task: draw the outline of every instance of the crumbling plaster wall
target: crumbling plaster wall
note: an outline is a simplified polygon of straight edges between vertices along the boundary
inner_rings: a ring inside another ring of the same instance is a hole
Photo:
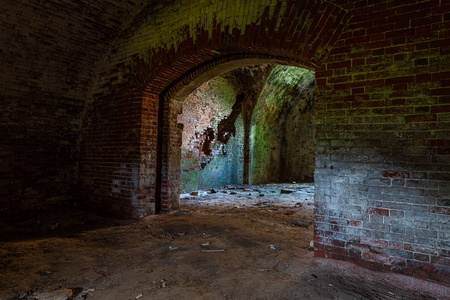
[[[183,133],[181,153],[181,193],[232,184],[242,184],[243,168],[243,146],[244,136],[242,119],[240,115],[235,122],[235,135],[231,137],[225,145],[217,140],[219,122],[229,115],[236,100],[237,93],[232,83],[226,77],[218,76],[203,84],[188,96],[183,103],[183,112],[180,116],[178,122],[183,124]],[[207,135],[211,129],[212,141],[207,143]]]
[[[265,64],[241,67],[210,80],[197,89],[184,100],[183,109],[183,114],[179,121],[185,125],[183,131],[182,164],[181,168],[182,176],[181,185],[183,191],[205,188],[217,187],[228,184],[248,183],[248,177],[250,161],[250,147],[249,142],[251,118],[257,101],[267,77],[272,69],[272,65]]]

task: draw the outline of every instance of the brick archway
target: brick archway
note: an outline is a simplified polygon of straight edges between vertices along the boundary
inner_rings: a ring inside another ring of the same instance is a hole
[[[268,0],[254,5],[250,3],[213,1],[199,10],[194,2],[184,8],[189,18],[205,18],[203,9],[212,12],[206,21],[208,29],[184,19],[177,23],[167,15],[163,24],[156,24],[154,20],[146,17],[145,13],[153,14],[171,11],[170,7],[156,7],[150,13],[143,8],[143,14],[122,33],[123,40],[117,42],[112,48],[104,69],[100,74],[99,85],[95,92],[89,125],[85,133],[80,165],[80,197],[87,207],[95,211],[124,218],[137,218],[155,213],[156,181],[161,181],[158,197],[167,204],[164,210],[170,210],[169,199],[177,189],[170,188],[170,182],[177,182],[169,173],[160,172],[162,179],[157,178],[157,148],[163,146],[158,141],[158,127],[165,120],[160,110],[168,104],[163,101],[214,67],[233,61],[245,59],[257,59],[274,60],[315,70],[328,56],[350,17],[345,10],[327,1],[307,0],[280,1]],[[172,28],[174,37],[167,43],[167,37],[160,34],[154,26],[167,26]],[[235,13],[236,8],[248,12],[246,17],[238,22]],[[160,35],[158,46],[146,46],[146,41]],[[107,152],[97,161],[93,156],[100,148]],[[160,131],[163,136],[170,137],[169,127]],[[170,160],[161,161],[167,165],[172,164]],[[108,85],[101,84],[108,81]]]
[[[232,69],[246,64],[246,60],[273,62],[301,67],[314,70],[325,60],[345,26],[349,17],[346,11],[326,1],[290,1],[291,9],[275,18],[269,18],[270,6],[265,9],[259,25],[248,25],[244,33],[234,30],[230,33],[214,34],[215,30],[219,31],[221,26],[217,24],[218,28],[213,28],[213,35],[203,30],[196,37],[197,44],[194,45],[190,37],[178,46],[178,53],[171,48],[167,57],[168,65],[155,61],[159,53],[148,51],[149,57],[134,57],[133,72],[137,84],[145,90],[143,97],[143,107],[154,106],[158,100],[158,150],[156,166],[155,198],[155,210],[169,211],[178,207],[179,189],[179,151],[171,152],[170,143],[177,143],[176,110],[168,100],[174,97],[180,98],[199,84],[213,77],[216,72],[223,73],[227,68]],[[252,35],[256,32],[263,32],[264,26],[281,22],[278,32],[274,30],[264,38],[255,39]],[[155,128],[150,129],[144,125],[141,139],[150,141]],[[279,14],[282,2],[274,2],[273,7]],[[276,41],[280,37],[285,40]]]
[[[179,0],[152,7],[153,1],[122,31],[106,56],[92,92],[92,100],[83,129],[79,168],[79,199],[84,207],[98,212],[123,218],[138,218],[154,213],[157,161],[158,134],[160,109],[166,104],[164,94],[186,84],[207,71],[200,67],[225,58],[263,57],[276,59],[316,70],[318,88],[317,107],[318,149],[316,163],[315,255],[348,261],[373,269],[391,271],[449,283],[447,231],[441,222],[448,222],[448,113],[448,40],[445,30],[448,26],[448,5],[442,1],[386,1],[382,3],[340,0],[297,0],[225,1],[213,0],[204,2]],[[161,198],[171,196],[163,190],[173,180],[167,172],[167,184],[161,181]],[[432,230],[421,228],[422,221],[430,225]],[[401,199],[400,205],[391,199]]]
[[[204,64],[186,74],[169,86],[161,93],[159,98],[158,141],[157,170],[156,168],[157,175],[155,196],[156,212],[163,211],[169,211],[179,208],[179,200],[181,180],[180,158],[181,136],[182,129],[177,125],[177,117],[181,112],[183,100],[195,89],[203,83],[219,75],[240,67],[250,66],[257,64],[288,64],[303,67],[296,62],[283,58],[276,58],[269,55],[236,55],[226,56]]]

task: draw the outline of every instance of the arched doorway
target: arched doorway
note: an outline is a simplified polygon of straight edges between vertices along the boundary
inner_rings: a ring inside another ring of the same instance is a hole
[[[318,150],[319,164],[315,176],[320,179],[320,192],[316,198],[316,219],[320,221],[316,229],[317,255],[351,261],[379,270],[386,269],[427,278],[437,275],[448,278],[446,269],[434,255],[416,255],[395,242],[402,237],[402,243],[411,243],[409,229],[412,225],[420,239],[428,234],[415,224],[404,222],[405,215],[420,221],[422,211],[410,211],[418,202],[429,206],[431,215],[426,220],[433,224],[446,217],[447,173],[432,173],[430,181],[444,181],[429,183],[427,177],[419,177],[423,169],[419,155],[424,154],[434,171],[439,168],[436,155],[442,142],[434,135],[430,144],[425,143],[429,129],[440,130],[440,119],[447,111],[447,106],[437,104],[445,96],[439,60],[421,59],[413,69],[408,68],[408,55],[397,55],[398,51],[414,51],[418,56],[423,46],[433,45],[436,54],[445,48],[438,38],[423,30],[418,40],[413,32],[424,22],[427,26],[444,19],[441,12],[433,12],[437,17],[415,21],[406,11],[413,10],[413,6],[392,2],[393,6],[406,6],[398,11],[404,16],[392,18],[392,23],[401,29],[390,32],[390,26],[379,26],[368,20],[373,17],[382,24],[386,22],[384,13],[374,13],[374,4],[359,3],[361,8],[348,1],[299,1],[262,1],[255,5],[239,1],[198,3],[194,1],[155,6],[144,11],[121,35],[100,72],[99,86],[93,93],[92,123],[84,140],[85,147],[80,164],[80,196],[88,207],[122,217],[140,218],[155,212],[155,199],[161,199],[161,210],[177,208],[172,198],[176,193],[177,177],[173,177],[170,149],[158,141],[158,135],[171,139],[171,127],[163,124],[170,121],[170,104],[166,100],[211,68],[233,60],[261,57],[321,70],[317,73],[319,94],[323,97],[320,122],[321,140]],[[437,224],[427,251],[443,250],[443,229]],[[434,106],[416,110],[414,106],[422,92],[435,98]],[[415,127],[421,129],[420,141],[411,142]],[[397,206],[385,197],[405,200],[407,206]],[[416,28],[403,31],[402,17]],[[429,63],[433,68],[419,71],[420,65]],[[351,13],[354,17],[352,27],[346,28]],[[414,260],[416,256],[424,259],[417,265]],[[161,174],[158,185],[155,180],[157,173]],[[92,155],[101,152],[101,159]],[[248,12],[238,16],[235,11]],[[341,3],[347,11],[334,3]],[[439,2],[437,11],[444,7]],[[396,207],[407,208],[397,212]],[[156,186],[160,189],[155,197]]]

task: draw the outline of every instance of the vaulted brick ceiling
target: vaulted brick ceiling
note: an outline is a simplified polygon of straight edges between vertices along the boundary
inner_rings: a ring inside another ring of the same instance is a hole
[[[9,94],[13,93],[22,94],[27,92],[63,92],[69,97],[78,97],[89,88],[92,77],[95,73],[95,68],[105,56],[111,43],[118,37],[121,30],[129,24],[148,2],[144,0],[110,1],[85,1],[81,0],[68,1],[40,1],[24,0],[22,1],[7,1],[2,4],[2,12],[0,16],[2,31],[2,37],[0,63],[2,67],[2,90],[7,89],[10,84],[20,81],[22,88],[16,91],[8,91]],[[20,78],[12,77],[8,74],[22,74]]]

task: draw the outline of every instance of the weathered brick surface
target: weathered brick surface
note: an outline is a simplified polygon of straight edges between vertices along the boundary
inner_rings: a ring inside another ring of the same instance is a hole
[[[336,0],[248,1],[193,1],[183,0],[160,3],[153,1],[42,1],[23,0],[2,2],[0,50],[0,90],[2,135],[1,170],[1,214],[18,215],[68,203],[74,196],[84,208],[122,217],[141,217],[161,210],[174,209],[179,186],[180,150],[171,145],[182,145],[176,119],[181,106],[167,100],[193,89],[233,62],[237,65],[250,65],[249,59],[273,63],[277,61],[316,70],[317,83],[316,118],[317,131],[315,243],[317,256],[346,260],[376,270],[399,272],[407,275],[444,282],[449,282],[449,143],[450,111],[449,106],[450,4],[441,0],[387,0],[365,1]]]
[[[58,209],[73,202],[78,173],[78,143],[81,120],[90,88],[97,73],[95,67],[102,58],[125,20],[118,19],[118,17],[132,18],[140,9],[139,3],[144,1],[127,1],[127,3],[99,1],[49,1],[5,0],[1,2],[0,15],[0,133],[0,219],[23,218],[42,210]]]
[[[228,117],[236,100],[237,92],[230,78],[220,76],[210,80],[198,88],[183,101],[183,110],[178,119],[179,123],[183,124],[183,131],[181,153],[181,193],[202,189],[212,188],[225,185],[243,184],[243,153],[244,131],[242,117],[238,118],[234,124],[236,129],[235,135],[228,140],[227,145],[217,141],[218,125],[221,120]],[[208,129],[212,130],[213,136],[211,143],[206,144],[206,133]],[[211,153],[205,153],[205,146],[207,151]]]
[[[450,161],[446,150],[450,131],[446,75],[450,67],[449,44],[444,37],[450,25],[445,18],[450,6],[441,1],[379,1],[373,2],[336,1],[353,14],[350,23],[320,71],[316,73],[318,82],[317,123],[318,151],[316,177],[316,206],[315,227],[316,255],[347,260],[372,269],[390,271],[449,283],[449,247],[448,238],[450,217],[448,213],[450,198],[448,187]]]
[[[177,145],[179,134],[176,124],[177,108],[171,106],[169,99],[184,97],[197,86],[228,68],[264,62],[289,62],[313,68],[316,64],[325,59],[348,17],[345,11],[326,2],[310,0],[306,1],[280,2],[262,1],[252,3],[237,1],[214,1],[203,3],[183,1],[146,7],[122,33],[119,40],[111,46],[110,57],[100,70],[100,85],[94,88],[93,108],[89,110],[81,148],[80,177],[80,200],[88,207],[107,207],[113,213],[127,217],[136,217],[153,213],[154,208],[164,210],[176,207],[179,190],[180,174],[179,152]],[[157,100],[158,119],[143,118],[138,107],[154,107]],[[102,148],[112,151],[103,161],[95,160],[95,154]],[[151,165],[156,165],[156,180],[148,177],[154,171]],[[263,34],[269,26],[275,40],[269,35]],[[145,91],[147,96],[139,98],[138,91]],[[131,103],[125,111],[121,103]],[[240,11],[249,11],[246,15],[234,14]],[[322,22],[324,27],[310,26]],[[100,167],[105,163],[109,168]],[[123,142],[127,147],[119,147]]]
[[[283,181],[312,181],[314,176],[316,143],[315,142],[314,111],[313,112],[315,90],[316,86],[313,72],[302,69],[283,66],[276,66],[268,77],[261,92],[253,114],[251,125],[252,132],[251,137],[251,183],[256,184]]]

